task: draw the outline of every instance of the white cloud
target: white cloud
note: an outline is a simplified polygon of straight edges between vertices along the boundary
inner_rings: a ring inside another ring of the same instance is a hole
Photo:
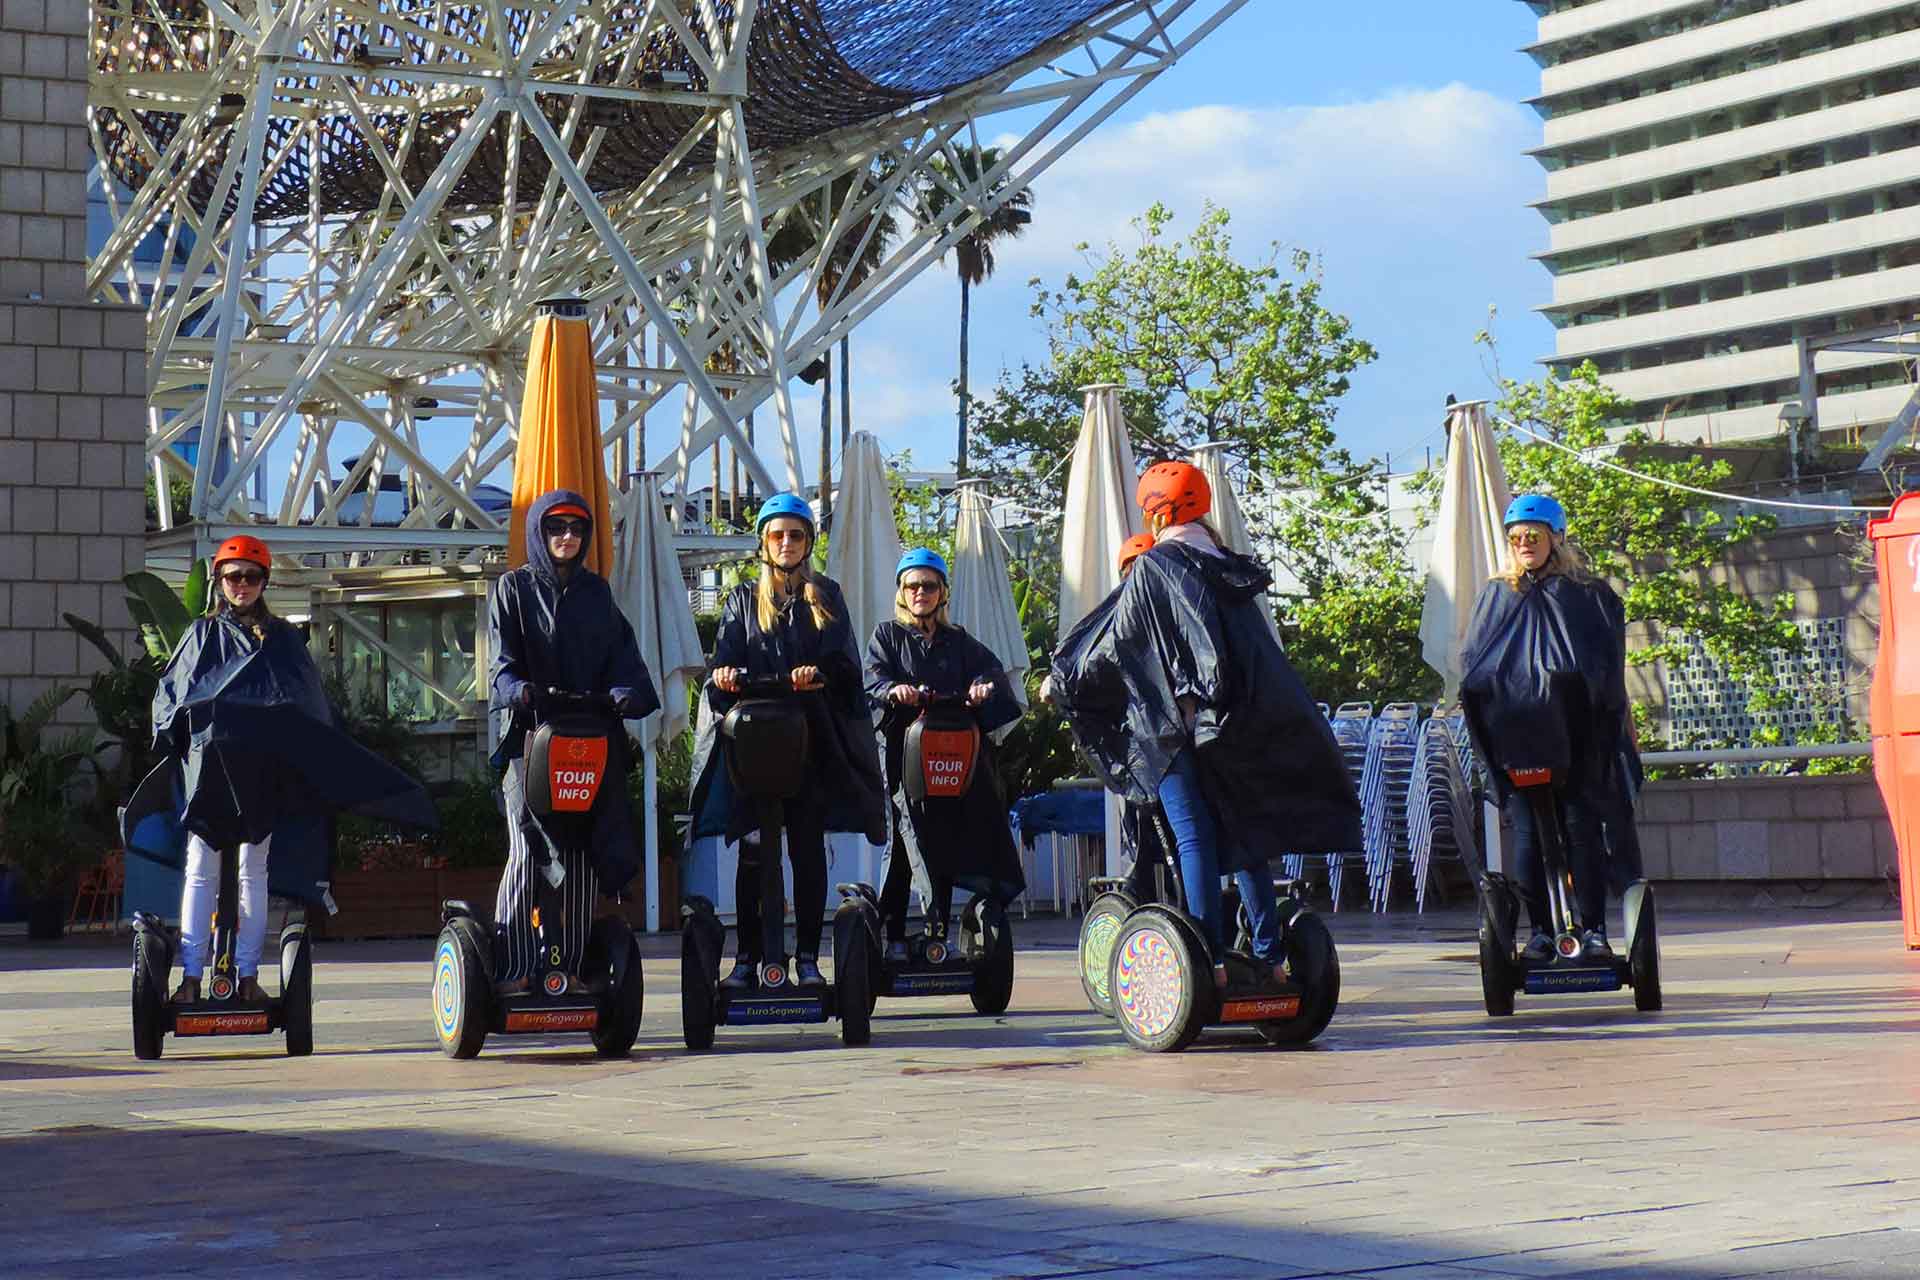
[[[1072,258],[1075,244],[1133,243],[1129,221],[1157,199],[1189,220],[1207,199],[1234,211],[1236,226],[1315,249],[1306,233],[1335,218],[1370,222],[1419,220],[1424,206],[1497,200],[1510,215],[1539,181],[1539,170],[1522,152],[1538,135],[1537,121],[1523,107],[1457,82],[1440,88],[1399,90],[1369,101],[1327,106],[1293,107],[1196,106],[1098,130],[1037,179],[1034,222],[1027,236],[1004,250],[1003,265],[1030,273]]]

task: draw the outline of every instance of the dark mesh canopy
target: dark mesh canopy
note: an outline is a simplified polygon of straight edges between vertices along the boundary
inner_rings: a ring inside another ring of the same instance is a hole
[[[1104,10],[1116,7],[1116,0],[762,0],[748,51],[747,128],[756,150],[783,148],[900,110],[1004,68]],[[671,104],[613,104],[601,101],[586,121],[609,130],[587,177],[604,194],[631,188],[647,178],[700,116],[699,109]],[[338,116],[323,123],[320,207],[324,214],[376,208],[387,186],[381,167],[352,119]],[[156,24],[94,10],[100,72],[205,71],[211,50],[163,45]],[[647,7],[637,1],[596,37],[595,83],[661,88],[661,72],[685,72],[695,92],[706,88],[697,66],[670,35],[657,35],[623,78],[618,63]],[[369,112],[374,131],[392,147],[413,131],[401,171],[415,191],[425,183],[470,114],[463,106],[439,110]],[[411,28],[402,28],[409,61],[444,63],[454,43],[491,46],[488,6],[431,0],[391,0],[394,10],[441,35],[447,44],[436,52]],[[498,205],[506,173],[507,123],[497,120],[446,202],[453,208]],[[309,151],[300,145],[261,181],[256,218],[305,218],[309,209]],[[128,187],[140,187],[149,175],[149,156],[118,111],[95,108],[109,169]],[[164,152],[184,120],[179,113],[140,111],[131,117],[156,153]],[[548,164],[537,143],[522,139],[518,191],[529,200],[547,178]],[[192,202],[204,212],[226,148],[241,139],[235,127],[193,180]],[[205,19],[204,0],[148,0],[147,9],[172,15],[182,27]],[[327,60],[346,63],[356,46],[381,37],[353,24],[341,26]],[[391,99],[419,95],[421,82],[377,77],[366,96]],[[524,43],[537,9],[503,5],[511,45]],[[274,156],[301,122],[277,115],[269,122],[268,156]],[[571,104],[566,96],[540,97],[541,111],[558,127]],[[684,170],[711,164],[712,148],[704,142],[680,161]],[[716,0],[721,23],[731,23],[735,0]]]

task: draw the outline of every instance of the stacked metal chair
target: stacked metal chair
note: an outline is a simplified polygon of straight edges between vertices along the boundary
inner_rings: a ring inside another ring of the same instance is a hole
[[[1478,862],[1471,806],[1472,757],[1463,719],[1457,710],[1429,717],[1418,733],[1406,806],[1416,910],[1423,912],[1427,893],[1433,882],[1433,859],[1463,861],[1471,877]]]
[[[1363,840],[1370,901],[1374,912],[1386,911],[1396,866],[1411,863],[1407,811],[1408,788],[1412,778],[1420,707],[1415,703],[1394,703],[1383,708],[1370,727],[1360,786],[1363,815]]]
[[[1362,796],[1364,809],[1365,793],[1363,788],[1373,715],[1373,704],[1366,702],[1341,703],[1330,716],[1330,725],[1344,758],[1349,772]],[[1332,911],[1339,911],[1345,866],[1346,854],[1334,853],[1325,855]],[[1364,855],[1364,849],[1353,853]]]

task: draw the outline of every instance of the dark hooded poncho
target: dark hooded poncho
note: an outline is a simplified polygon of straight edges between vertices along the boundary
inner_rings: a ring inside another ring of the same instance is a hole
[[[889,620],[876,626],[867,654],[867,693],[872,709],[879,713],[887,782],[896,804],[913,826],[914,848],[930,876],[1006,905],[1025,888],[1024,873],[1008,820],[1008,807],[999,785],[990,733],[1019,719],[1021,713],[999,659],[986,646],[957,627],[939,627],[931,638],[916,628]],[[902,786],[903,742],[907,728],[920,714],[920,709],[889,701],[887,694],[897,684],[923,686],[941,695],[962,695],[978,680],[991,680],[995,692],[974,711],[983,739],[968,793],[957,800],[935,797],[912,800]]]
[[[226,611],[194,622],[162,673],[153,699],[154,749],[164,757],[138,786],[122,814],[122,835],[128,850],[166,866],[183,866],[188,832],[223,851],[273,836],[269,861],[270,891],[317,903],[332,859],[331,814],[343,810],[423,828],[438,826],[434,807],[420,784],[339,730],[318,672],[297,629],[281,620],[268,617],[261,635]]]
[[[1613,772],[1628,749],[1624,735],[1626,720],[1624,609],[1611,587],[1596,579],[1578,581],[1559,574],[1542,577],[1521,593],[1502,579],[1491,580],[1481,591],[1462,649],[1461,699],[1473,745],[1502,798],[1511,790],[1506,768],[1535,766],[1565,768],[1568,795],[1601,813],[1612,813],[1618,802],[1618,784]]]
[[[872,722],[868,715],[861,667],[843,594],[835,581],[817,573],[812,576],[832,617],[823,631],[815,625],[810,607],[802,600],[792,599],[772,632],[759,629],[754,583],[736,585],[724,602],[711,666],[741,668],[751,677],[784,676],[798,666],[818,666],[825,690],[800,698],[809,715],[808,794],[822,806],[826,831],[862,833],[871,844],[885,844],[888,832],[885,792]],[[713,715],[703,721],[692,764],[695,781],[689,806],[695,816],[692,837],[720,835],[733,842],[759,826],[751,800],[734,789],[722,764],[718,729],[737,698],[709,682],[703,691]]]
[[[574,491],[556,490],[534,500],[525,522],[526,563],[502,576],[493,588],[488,615],[492,654],[490,710],[500,742],[492,759],[497,768],[522,755],[526,736],[539,722],[523,691],[550,688],[613,697],[624,718],[638,719],[660,707],[658,695],[641,658],[632,628],[616,603],[606,580],[581,565],[562,583],[542,533],[542,523],[553,507],[569,503],[591,512],[589,501]],[[611,895],[622,891],[641,866],[625,779],[634,762],[625,729],[615,724],[607,780],[595,801],[588,851],[601,892]],[[523,805],[521,813],[509,816],[529,837],[559,851],[552,837]]]
[[[1361,848],[1359,800],[1329,726],[1274,639],[1254,598],[1270,585],[1271,575],[1253,559],[1233,553],[1212,554],[1175,542],[1161,542],[1137,560],[1128,579],[1063,638],[1051,669],[1053,692],[1083,750],[1096,764],[1108,788],[1136,804],[1156,803],[1158,787],[1181,749],[1193,747],[1204,793],[1220,822],[1222,871],[1265,870],[1270,860],[1288,853],[1352,852]]]

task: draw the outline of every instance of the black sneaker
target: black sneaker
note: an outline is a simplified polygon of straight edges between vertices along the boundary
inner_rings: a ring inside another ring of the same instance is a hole
[[[1520,958],[1524,963],[1545,965],[1552,962],[1556,955],[1554,938],[1543,930],[1535,930],[1531,938],[1522,951]]]
[[[738,990],[754,986],[756,974],[756,963],[753,959],[744,956],[737,958],[732,969],[720,984],[724,987]]]
[[[887,963],[898,965],[908,964],[911,958],[907,942],[903,939],[888,942],[885,951],[884,958]]]
[[[1611,948],[1603,929],[1589,929],[1583,936],[1581,955],[1582,960],[1601,962],[1612,962],[1615,958],[1615,954]]]
[[[800,954],[795,957],[793,978],[798,986],[816,986],[825,984],[815,956],[806,954]]]

